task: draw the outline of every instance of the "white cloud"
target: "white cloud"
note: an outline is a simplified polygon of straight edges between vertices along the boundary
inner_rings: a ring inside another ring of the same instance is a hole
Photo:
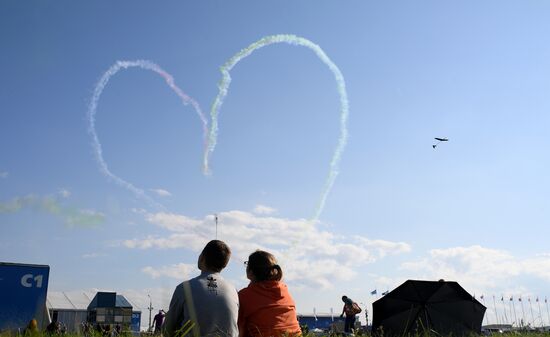
[[[143,268],[142,272],[149,275],[154,279],[164,276],[180,280],[182,281],[189,278],[189,275],[193,272],[197,270],[197,266],[189,264],[182,263],[178,263],[180,264],[176,264],[168,266],[163,266],[159,268],[156,268],[149,266]]]
[[[376,250],[381,258],[388,254],[395,255],[403,253],[407,253],[411,251],[411,246],[404,242],[395,242],[383,240],[372,240],[360,237],[357,237],[358,240],[368,247]]]
[[[134,213],[139,214],[145,214],[148,212],[145,209],[141,208],[133,208],[130,210]]]
[[[71,193],[68,189],[62,188],[61,189],[60,188],[58,192],[63,198],[67,198],[70,197]]]
[[[436,279],[457,280],[466,288],[478,293],[490,291],[507,292],[512,292],[520,287],[518,277],[534,277],[550,282],[550,256],[546,254],[540,254],[533,257],[519,258],[504,250],[493,249],[475,245],[467,247],[455,247],[444,249],[434,249],[429,251],[429,256],[419,260],[403,263],[401,268],[418,276],[429,279]]]
[[[353,279],[356,274],[355,269],[363,265],[372,263],[389,254],[397,254],[409,252],[411,247],[405,243],[380,240],[372,240],[360,236],[346,237],[319,229],[310,221],[303,219],[290,219],[259,215],[248,212],[234,210],[218,214],[219,220],[218,236],[230,246],[233,253],[232,258],[244,262],[250,253],[260,248],[272,252],[278,259],[285,272],[285,279],[296,284],[325,288],[331,287],[333,282]],[[200,251],[208,241],[215,236],[214,217],[210,215],[200,219],[195,219],[179,214],[161,212],[145,214],[147,221],[171,232],[168,236],[150,236],[123,241],[123,245],[129,248],[150,249],[186,248],[196,252]],[[146,270],[153,276],[155,269]],[[167,274],[157,273],[157,277]]]
[[[7,178],[9,174],[7,171],[0,171],[0,178]]]
[[[276,209],[263,205],[258,205],[254,208],[253,212],[256,214],[261,215],[268,215],[272,214],[276,212]]]
[[[82,255],[82,258],[87,259],[96,258],[106,256],[105,254],[101,253],[93,252],[95,253],[87,253]]]
[[[517,301],[518,297],[535,299],[537,295],[529,288],[534,280],[538,279],[546,282],[550,281],[550,255],[546,253],[536,255],[532,257],[521,258],[514,256],[508,251],[483,247],[477,245],[466,247],[455,247],[443,249],[434,249],[429,251],[428,256],[416,261],[401,264],[402,269],[409,273],[411,278],[454,280],[458,282],[469,292],[477,295],[477,297],[487,308],[486,316],[488,321],[496,322],[503,320],[510,323],[519,324],[516,320],[520,316],[512,315],[511,296]],[[483,300],[480,295],[484,295]]]
[[[164,189],[156,188],[158,189],[151,189],[149,190],[155,193],[159,196],[162,197],[169,197],[173,195],[168,191]]]

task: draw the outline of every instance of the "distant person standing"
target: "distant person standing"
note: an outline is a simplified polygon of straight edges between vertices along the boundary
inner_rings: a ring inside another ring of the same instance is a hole
[[[358,304],[351,299],[344,295],[342,298],[344,305],[342,313],[340,317],[346,316],[345,318],[344,333],[351,333],[353,328],[354,328],[356,319],[356,315],[362,311]]]
[[[56,335],[60,333],[60,325],[56,318],[51,323],[47,325],[46,330],[46,334],[51,335]]]
[[[189,322],[194,325],[189,335],[197,337],[211,336],[238,337],[237,321],[239,304],[236,288],[223,278],[219,273],[227,266],[231,253],[229,248],[224,242],[217,240],[212,240],[205,246],[198,259],[198,267],[201,271],[200,275],[178,285],[174,292],[164,324],[164,337],[174,337],[183,326]]]
[[[159,310],[158,315],[157,313],[154,317],[153,326],[154,324],[154,334],[156,335],[161,333],[161,329],[164,322],[165,316],[165,314],[163,310]]]
[[[31,319],[24,331],[23,335],[27,337],[34,337],[38,335],[39,333],[38,328],[38,324],[36,319]]]

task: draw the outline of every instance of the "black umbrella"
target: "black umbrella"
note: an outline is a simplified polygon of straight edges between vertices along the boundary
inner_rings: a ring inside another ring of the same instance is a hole
[[[457,282],[408,280],[386,295],[373,303],[373,318],[372,331],[379,334],[383,331],[383,336],[399,336],[424,332],[430,332],[446,336],[461,336],[473,333],[480,333],[482,321],[486,308],[466,291],[457,283]]]

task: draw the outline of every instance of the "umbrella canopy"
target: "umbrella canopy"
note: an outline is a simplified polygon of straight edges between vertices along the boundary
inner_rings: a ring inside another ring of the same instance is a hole
[[[373,321],[372,332],[381,333],[385,336],[400,336],[428,331],[445,336],[461,336],[473,333],[480,333],[482,321],[486,308],[466,291],[457,283],[457,282],[408,280],[386,295],[373,303]]]

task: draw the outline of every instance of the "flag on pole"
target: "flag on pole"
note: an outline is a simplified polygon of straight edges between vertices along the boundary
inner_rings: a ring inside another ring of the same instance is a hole
[[[547,303],[547,298],[545,296],[545,303]]]
[[[332,306],[330,309],[331,317],[331,321],[334,321],[334,314]]]
[[[539,302],[539,299],[537,295],[536,300],[536,302]]]
[[[370,294],[372,295],[376,295],[377,294],[377,290],[375,288],[373,291],[372,290]]]
[[[528,302],[530,302],[530,297],[528,297]]]
[[[504,301],[503,294],[501,297],[501,301]]]
[[[316,313],[316,309],[314,306],[313,311],[313,313],[315,321],[319,320],[318,319]]]
[[[480,299],[484,299],[484,295],[482,294],[480,297]],[[475,296],[474,295],[474,297],[475,297]]]
[[[513,296],[511,296],[509,300],[512,301],[513,301]]]
[[[522,301],[521,297],[519,297],[518,300],[520,303]]]

